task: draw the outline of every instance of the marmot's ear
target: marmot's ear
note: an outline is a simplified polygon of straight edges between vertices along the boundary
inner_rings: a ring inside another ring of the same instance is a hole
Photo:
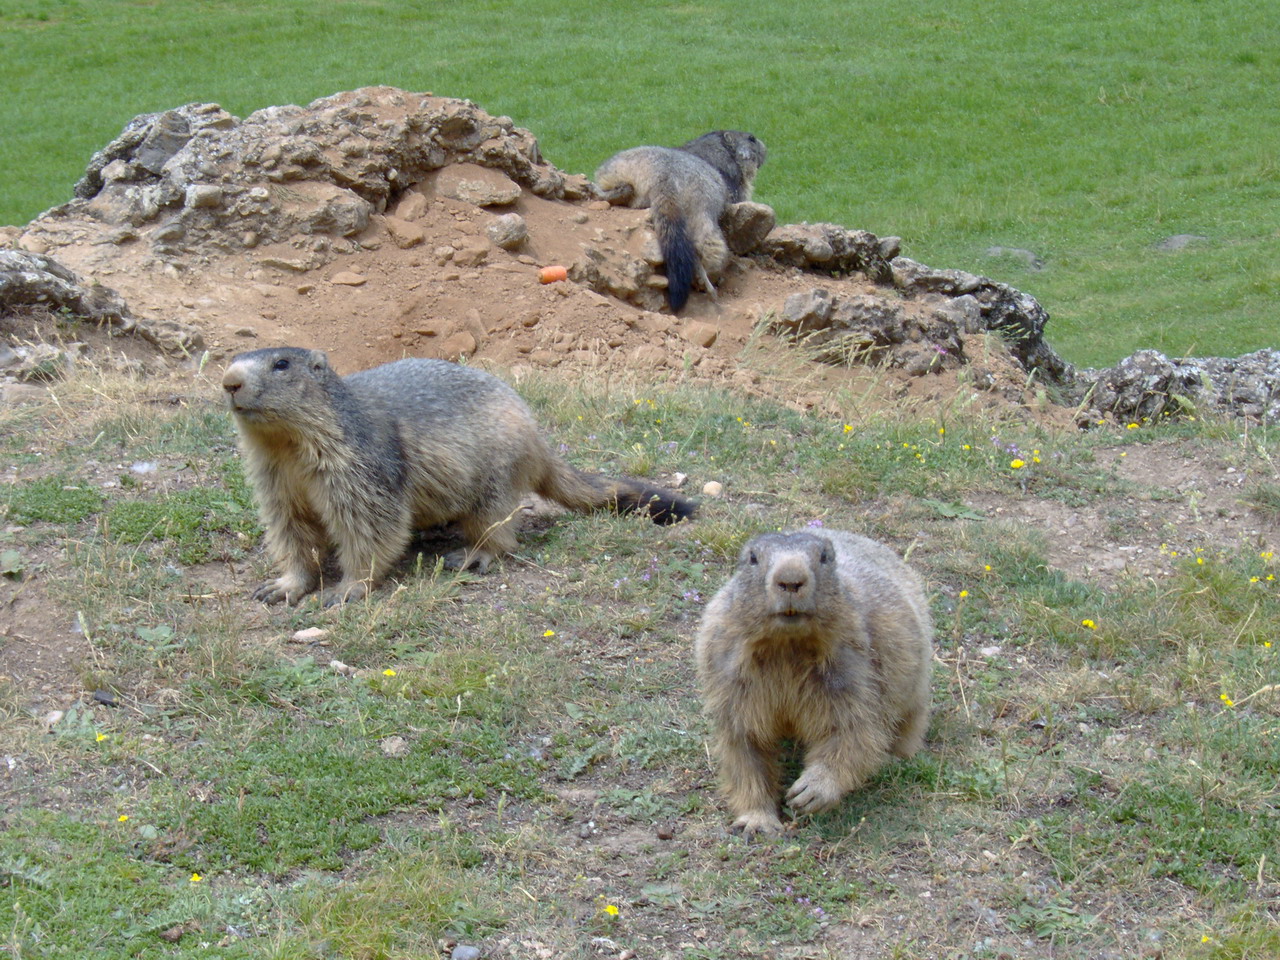
[[[328,367],[327,355],[323,351],[313,350],[310,353],[310,364],[313,370],[320,371]]]

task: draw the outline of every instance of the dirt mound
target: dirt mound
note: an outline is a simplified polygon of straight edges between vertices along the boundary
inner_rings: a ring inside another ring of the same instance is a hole
[[[215,361],[256,346],[291,344],[324,349],[343,373],[407,355],[464,359],[513,372],[534,367],[721,383],[839,415],[853,387],[865,406],[868,393],[896,406],[909,396],[941,401],[968,390],[993,407],[1032,411],[1023,392],[1028,372],[984,326],[983,315],[1001,310],[977,291],[936,286],[888,268],[897,242],[826,225],[782,225],[733,262],[720,285],[718,302],[698,291],[679,317],[662,309],[664,277],[654,261],[647,213],[594,200],[594,185],[544,162],[532,134],[467,102],[372,87],[295,107],[269,108],[240,121],[207,103],[138,118],[92,161],[74,199],[9,235],[16,249],[48,255],[86,280],[118,291],[139,323],[190,326]],[[794,305],[816,299],[845,307],[842,326],[817,328]],[[572,279],[542,285],[539,267],[565,264]]]

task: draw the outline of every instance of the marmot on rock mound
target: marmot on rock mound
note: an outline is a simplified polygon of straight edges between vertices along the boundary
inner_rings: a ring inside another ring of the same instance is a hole
[[[486,570],[492,559],[517,548],[513,522],[521,496],[531,491],[574,510],[646,511],[656,523],[673,523],[692,514],[695,505],[660,487],[580,473],[552,452],[540,434],[530,409],[510,386],[485,372],[436,359],[404,359],[340,378],[321,351],[284,347],[245,352],[233,357],[222,378],[226,399],[238,430],[246,474],[258,500],[268,553],[280,576],[257,588],[255,599],[294,603],[319,587],[322,559],[333,546],[343,578],[323,594],[325,605],[363,597],[403,554],[413,531],[458,521],[468,547],[445,556],[447,567]]]
[[[734,574],[705,607],[695,648],[697,671],[714,736],[722,787],[737,829],[771,834],[783,828],[778,813],[780,740],[791,737],[804,751],[804,769],[785,797],[796,814],[817,812],[835,806],[845,793],[861,785],[892,754],[908,758],[921,747],[929,721],[933,631],[920,577],[888,548],[863,536],[832,530],[761,535],[743,548]]]
[[[705,134],[677,148],[642,146],[620,151],[601,164],[594,177],[603,198],[614,204],[649,208],[666,269],[668,302],[674,313],[684,307],[696,276],[713,300],[717,298],[711,277],[718,277],[728,262],[729,252],[719,223],[727,205],[749,199],[755,175],[767,157],[764,144],[750,132],[723,130]]]

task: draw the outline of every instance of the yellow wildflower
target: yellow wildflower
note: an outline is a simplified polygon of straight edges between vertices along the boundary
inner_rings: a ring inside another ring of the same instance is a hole
[[[549,629],[543,632],[543,636],[548,638],[556,635],[554,630]]]
[[[966,590],[961,590],[958,595],[961,599],[966,598],[970,593]]]
[[[383,671],[383,675],[389,677],[393,677],[397,675],[396,671],[392,668],[388,668]]]
[[[1081,625],[1091,630],[1097,630],[1097,625],[1095,621],[1091,619],[1086,618],[1081,621]]]
[[[1025,466],[1025,462],[1020,459],[1016,459],[1010,462],[1010,468],[1015,470],[1023,468]]]

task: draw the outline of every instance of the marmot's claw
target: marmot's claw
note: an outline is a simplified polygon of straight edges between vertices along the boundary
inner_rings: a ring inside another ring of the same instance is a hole
[[[734,822],[730,829],[732,833],[740,833],[745,837],[749,838],[755,835],[772,835],[780,833],[783,829],[783,824],[775,812],[762,810],[749,812],[738,817]]]
[[[843,795],[826,770],[805,770],[786,793],[786,801],[797,814],[811,814],[821,812],[837,805]]]
[[[271,605],[287,600],[287,593],[279,585],[279,581],[275,580],[262,584],[252,592],[252,599]]]

